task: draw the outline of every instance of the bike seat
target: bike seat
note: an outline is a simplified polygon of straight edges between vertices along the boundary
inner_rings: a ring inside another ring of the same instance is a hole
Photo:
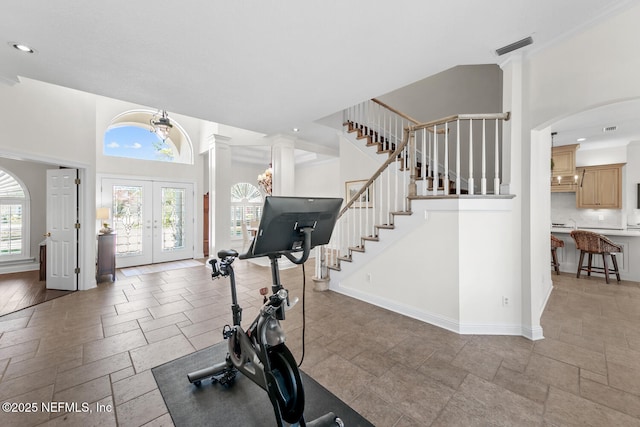
[[[218,253],[217,254],[220,259],[222,259],[230,257],[236,257],[238,256],[238,252],[232,249],[225,249],[218,251]]]

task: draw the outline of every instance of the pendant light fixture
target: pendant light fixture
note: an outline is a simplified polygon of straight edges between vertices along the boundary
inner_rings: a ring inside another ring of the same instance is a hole
[[[150,121],[151,129],[150,131],[154,133],[164,142],[169,136],[169,134],[173,126],[167,114],[166,110],[161,110],[152,117]]]

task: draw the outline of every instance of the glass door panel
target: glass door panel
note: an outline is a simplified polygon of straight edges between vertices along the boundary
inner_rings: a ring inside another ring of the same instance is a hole
[[[193,204],[193,184],[154,182],[154,237],[153,256],[154,262],[162,262],[189,258],[193,258],[194,250],[193,229],[194,225]]]
[[[182,259],[193,258],[193,229],[194,225],[193,204],[193,185],[189,184],[123,179],[102,179],[102,200],[103,206],[110,206],[112,210],[112,227],[116,235],[116,267],[120,268]]]
[[[111,226],[116,234],[116,268],[148,264],[153,262],[151,249],[152,245],[152,232],[151,228],[152,212],[151,208],[152,198],[152,183],[148,181],[103,179],[103,206],[110,206],[112,215]]]

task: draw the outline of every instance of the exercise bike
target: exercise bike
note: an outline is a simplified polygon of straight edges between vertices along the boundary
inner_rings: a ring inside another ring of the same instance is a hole
[[[231,305],[233,325],[226,325],[223,329],[223,338],[228,341],[228,352],[225,360],[215,365],[188,374],[189,381],[199,387],[206,377],[225,387],[233,386],[238,371],[266,391],[273,407],[278,427],[284,426],[284,422],[302,427],[335,426],[344,427],[343,421],[332,412],[326,414],[312,421],[304,421],[305,395],[301,377],[295,359],[285,344],[285,333],[279,322],[285,319],[285,310],[291,306],[288,292],[280,283],[278,259],[283,255],[295,264],[304,264],[314,243],[312,237],[314,230],[326,234],[327,226],[330,225],[329,235],[319,239],[328,241],[333,224],[320,224],[318,219],[309,220],[308,215],[318,216],[318,211],[308,212],[309,206],[300,207],[298,198],[279,198],[267,197],[259,230],[247,253],[240,256],[236,250],[222,250],[217,253],[219,260],[213,259],[209,261],[212,269],[212,279],[228,276],[231,288]],[[264,294],[264,303],[255,319],[245,332],[241,326],[242,310],[238,303],[233,263],[236,258],[244,259],[257,256],[269,256],[272,275],[271,296]],[[292,215],[289,211],[284,221],[280,207],[292,204],[306,215]],[[330,204],[336,215],[342,199],[326,199],[341,201]],[[263,253],[283,244],[286,249]],[[262,238],[271,235],[279,242]],[[292,253],[301,250],[303,255],[296,257]],[[326,222],[326,217],[320,221]]]

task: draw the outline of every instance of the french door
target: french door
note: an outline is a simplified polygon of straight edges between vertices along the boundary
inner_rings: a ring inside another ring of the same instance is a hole
[[[116,235],[116,267],[118,268],[193,258],[194,254],[194,211],[193,184],[186,183],[104,178],[102,181],[103,203],[111,208],[112,216],[112,227]]]

